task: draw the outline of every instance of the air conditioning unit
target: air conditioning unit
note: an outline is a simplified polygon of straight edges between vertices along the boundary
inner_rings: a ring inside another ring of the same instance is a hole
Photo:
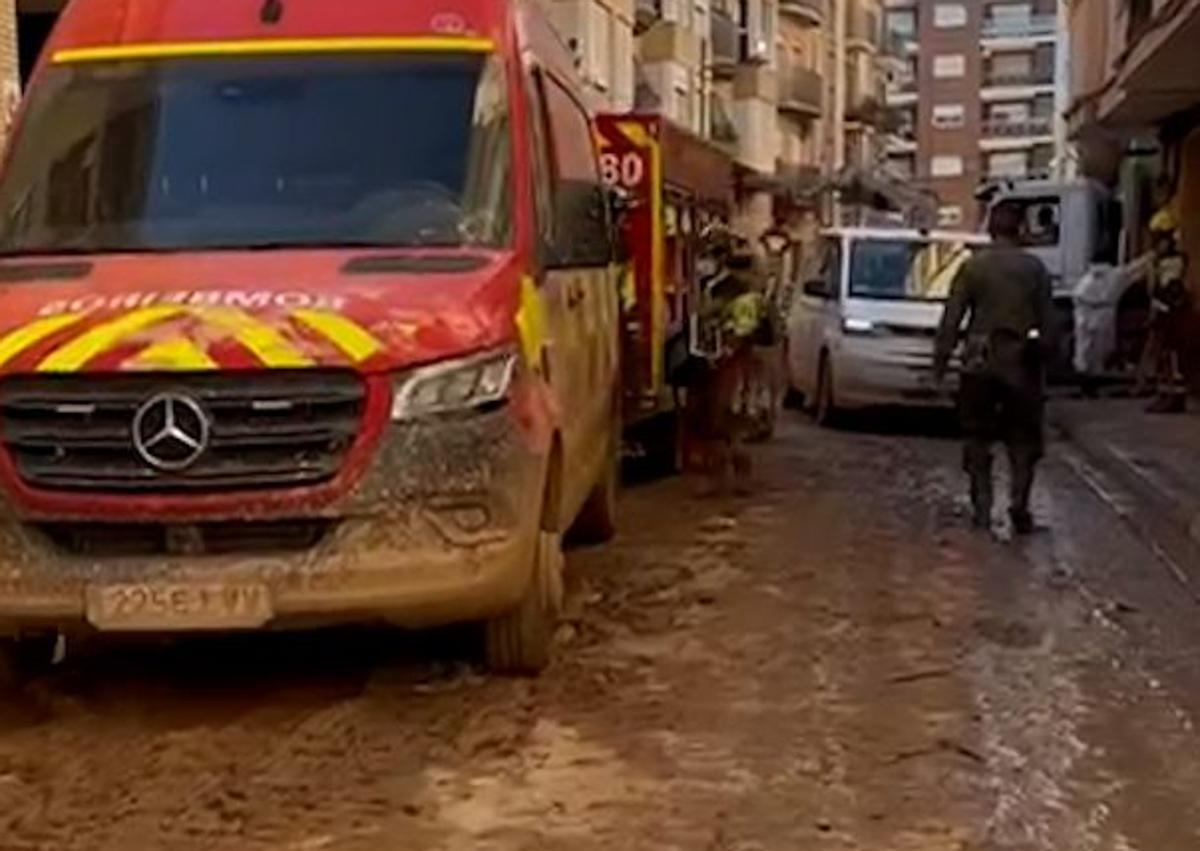
[[[744,29],[740,39],[741,47],[741,61],[746,64],[759,65],[769,62],[773,48],[762,33],[752,33]]]

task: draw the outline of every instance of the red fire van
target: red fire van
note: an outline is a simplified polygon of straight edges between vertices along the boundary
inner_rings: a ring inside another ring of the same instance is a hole
[[[619,449],[619,268],[589,117],[570,54],[530,0],[74,0],[58,24],[32,82],[0,179],[0,627],[9,661],[40,654],[59,630],[186,632],[381,620],[413,627],[461,621],[486,622],[486,658],[498,670],[533,671],[546,664],[561,593],[562,537],[569,530],[598,539],[612,532]]]

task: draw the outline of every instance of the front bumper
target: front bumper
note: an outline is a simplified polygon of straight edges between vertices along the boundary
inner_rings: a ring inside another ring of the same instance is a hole
[[[931,408],[948,408],[954,405],[953,385],[957,379],[951,374],[942,388],[937,387],[933,378],[932,342],[923,339],[883,338],[864,338],[843,341],[835,366],[835,393],[838,406],[850,408],[880,406],[897,406]]]
[[[88,591],[112,585],[176,586],[254,583],[268,590],[272,615],[267,625],[278,627],[385,620],[409,627],[485,618],[515,606],[528,582],[537,539],[546,466],[545,453],[535,450],[508,408],[467,415],[448,415],[421,422],[388,425],[365,475],[347,496],[303,516],[322,523],[323,532],[311,546],[257,548],[212,555],[202,552],[138,554],[104,552],[104,526],[99,526],[98,546],[84,552],[68,545],[58,526],[23,521],[9,505],[0,506],[0,632],[42,626],[65,628],[89,624]],[[184,532],[178,540],[199,539],[186,518],[173,518],[168,529]]]

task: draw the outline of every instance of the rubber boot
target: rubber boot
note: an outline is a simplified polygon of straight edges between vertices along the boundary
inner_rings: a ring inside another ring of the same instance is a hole
[[[1030,503],[1038,454],[1033,448],[1022,446],[1010,446],[1009,451],[1011,487],[1010,500],[1010,518],[1014,532],[1019,535],[1027,535],[1035,532],[1035,525],[1030,508]]]
[[[992,470],[992,454],[990,445],[982,442],[971,441],[966,444],[964,452],[964,468],[969,477],[972,508],[972,522],[976,529],[991,529],[992,513],[994,496]]]

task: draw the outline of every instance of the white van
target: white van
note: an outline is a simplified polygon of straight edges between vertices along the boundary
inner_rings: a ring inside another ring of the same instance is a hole
[[[957,271],[976,247],[987,244],[987,237],[971,233],[885,229],[840,228],[823,233],[819,251],[790,304],[787,321],[787,363],[791,390],[807,401],[820,424],[827,425],[843,410],[885,405],[948,406],[952,398],[935,387],[932,377],[934,340],[945,300]]]

